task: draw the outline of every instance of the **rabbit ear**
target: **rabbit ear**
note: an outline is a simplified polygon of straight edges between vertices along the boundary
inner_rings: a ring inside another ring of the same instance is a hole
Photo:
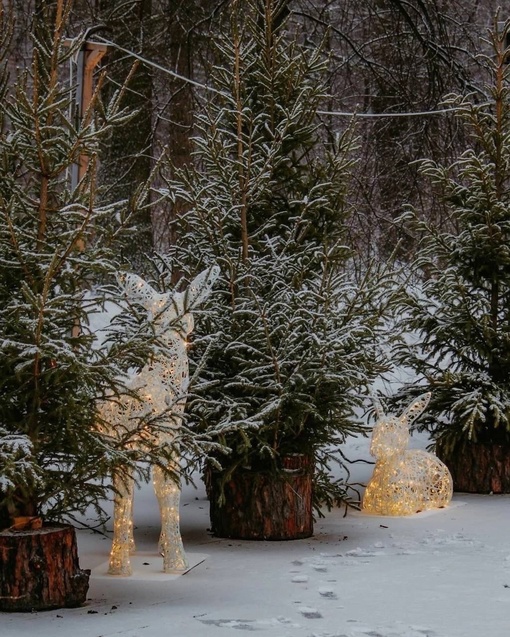
[[[431,393],[427,391],[427,393],[420,395],[416,400],[412,402],[402,414],[401,419],[406,421],[409,425],[413,422],[418,418],[425,409],[430,401]]]

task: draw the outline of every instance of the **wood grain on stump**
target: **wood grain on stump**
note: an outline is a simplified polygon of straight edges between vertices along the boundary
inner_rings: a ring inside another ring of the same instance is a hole
[[[7,529],[0,532],[0,611],[21,611],[46,610],[64,607],[75,607],[80,605],[86,600],[90,570],[80,570],[79,565],[75,529],[69,526],[51,525],[35,530],[23,530],[19,531]]]
[[[452,476],[455,491],[484,494],[492,493],[497,494],[510,493],[510,447],[506,445],[471,443],[460,444],[447,453],[438,440],[436,447],[436,452],[438,456],[447,466]]]
[[[220,499],[222,475],[213,471],[210,475],[210,515],[212,531],[215,536],[220,537],[253,540],[287,540],[307,538],[313,534],[313,517],[312,502],[313,478],[310,459],[306,456],[297,455],[285,457],[282,462],[282,469],[279,473],[247,470],[239,470],[223,486],[224,498]]]

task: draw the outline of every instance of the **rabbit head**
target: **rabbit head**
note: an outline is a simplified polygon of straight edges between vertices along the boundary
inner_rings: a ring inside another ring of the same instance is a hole
[[[373,429],[372,438],[370,449],[370,454],[378,460],[383,460],[402,453],[407,447],[409,436],[409,426],[425,409],[430,399],[430,392],[420,396],[407,407],[399,417],[385,414],[378,402],[375,406],[378,419]]]

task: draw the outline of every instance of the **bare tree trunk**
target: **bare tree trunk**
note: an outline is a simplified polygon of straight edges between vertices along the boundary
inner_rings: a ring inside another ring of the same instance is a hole
[[[153,103],[152,71],[150,66],[140,63],[136,68],[124,93],[121,105],[135,115],[122,127],[117,127],[106,145],[102,158],[100,174],[100,184],[106,186],[105,197],[106,201],[117,201],[131,198],[140,184],[146,181],[150,174],[153,163],[152,107]],[[129,3],[122,0],[109,0],[102,4],[102,17],[111,32],[110,39],[126,50],[143,57],[151,44],[151,22],[152,0],[141,0]],[[148,209],[139,210],[132,207],[130,225],[136,225],[136,234],[127,242],[125,256],[136,265],[140,259],[140,255],[151,252],[153,243],[152,238],[151,218]],[[108,59],[109,95],[119,90],[137,59],[123,51],[113,49]]]
[[[160,147],[167,146],[173,169],[179,170],[192,163],[191,153],[192,147],[190,139],[193,122],[194,105],[192,88],[185,78],[191,78],[193,73],[194,41],[190,32],[192,24],[191,16],[194,12],[194,6],[184,6],[174,0],[168,0],[164,4],[165,30],[161,37],[165,54],[164,65],[183,79],[166,76],[160,73],[158,85],[162,88],[166,103],[154,115],[155,119],[157,143]],[[163,251],[175,242],[175,230],[170,222],[186,211],[186,205],[181,200],[169,205],[164,209],[155,210],[153,214],[154,240],[156,247]],[[173,274],[178,278],[178,272]]]

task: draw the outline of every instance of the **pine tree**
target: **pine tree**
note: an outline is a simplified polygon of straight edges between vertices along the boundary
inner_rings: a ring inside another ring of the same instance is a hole
[[[121,266],[115,255],[122,229],[117,220],[125,218],[121,202],[102,207],[97,204],[96,172],[101,143],[112,127],[126,124],[131,114],[118,109],[119,94],[107,105],[100,103],[101,75],[88,112],[76,124],[70,114],[72,91],[65,68],[83,42],[65,46],[65,31],[71,3],[60,0],[56,4],[48,3],[33,34],[33,62],[11,87],[2,82],[0,152],[0,357],[0,481],[2,522],[12,515],[43,515],[52,520],[84,509],[91,503],[99,506],[109,487],[102,480],[118,462],[134,465],[140,455],[133,449],[124,449],[98,426],[96,402],[102,397],[123,394],[126,369],[144,363],[152,345],[150,325],[141,324],[135,313],[121,313],[109,333],[110,347],[99,347],[88,318],[108,300],[120,303],[119,289],[112,283]],[[86,173],[74,191],[70,186],[70,167],[85,155],[89,159]],[[147,184],[140,184],[139,201],[146,201]],[[145,449],[143,459],[150,459],[157,449]]]
[[[449,96],[447,104],[458,107],[458,114],[469,132],[472,145],[450,167],[424,160],[422,169],[439,191],[450,212],[450,227],[447,231],[418,220],[416,213],[408,215],[410,224],[422,235],[420,256],[416,266],[427,277],[406,299],[401,331],[418,333],[413,347],[403,346],[399,348],[400,361],[411,367],[432,392],[432,399],[423,421],[448,452],[461,442],[510,443],[510,326],[510,140],[510,116],[508,52],[505,48],[509,26],[508,21],[501,32],[495,29],[486,43],[492,53],[481,57],[489,80],[478,96]],[[408,387],[403,393],[413,392]]]
[[[167,196],[184,201],[187,212],[176,221],[177,242],[170,252],[176,266],[185,273],[198,269],[201,260],[218,263],[222,272],[222,287],[200,321],[211,338],[200,339],[200,346],[207,347],[207,362],[196,372],[200,380],[188,406],[198,428],[218,432],[232,453],[220,459],[227,476],[243,465],[278,472],[285,453],[311,454],[316,466],[316,502],[345,493],[331,484],[329,469],[331,445],[339,445],[348,434],[360,430],[353,413],[361,401],[359,393],[382,365],[375,341],[381,311],[374,308],[378,294],[367,282],[357,287],[348,274],[349,249],[345,245],[348,179],[354,142],[349,128],[330,145],[321,140],[317,111],[325,95],[324,80],[327,63],[322,51],[299,46],[288,30],[287,2],[252,2],[231,4],[231,22],[218,42],[217,63],[209,75],[214,92],[196,123],[195,167],[180,171],[181,182],[169,182]]]

